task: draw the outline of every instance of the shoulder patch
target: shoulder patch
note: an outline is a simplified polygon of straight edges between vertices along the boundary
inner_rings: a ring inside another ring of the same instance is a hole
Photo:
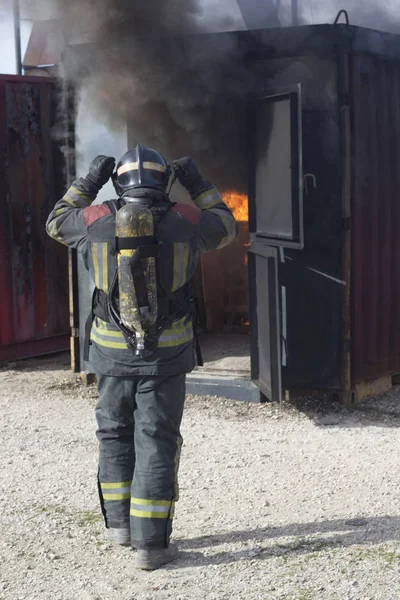
[[[192,223],[196,225],[200,222],[201,210],[196,207],[191,206],[186,204],[177,204],[172,207],[171,211],[182,216],[187,219]]]
[[[83,214],[86,226],[88,227],[98,220],[107,215],[111,214],[111,210],[107,204],[100,204],[98,205],[92,205],[84,209]]]

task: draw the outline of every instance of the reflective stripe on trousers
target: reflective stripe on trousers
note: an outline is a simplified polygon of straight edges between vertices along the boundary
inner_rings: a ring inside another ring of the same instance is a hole
[[[182,441],[180,430],[185,394],[185,375],[166,377],[110,377],[98,375],[99,402],[96,408],[96,415],[98,426],[97,435],[99,442],[99,493],[107,527],[131,528],[132,546],[139,548],[162,548],[168,545],[177,497],[177,478]]]
[[[175,509],[175,500],[151,500],[131,497],[131,502],[130,515],[135,517],[142,518],[171,519],[173,518]]]
[[[131,487],[132,481],[125,482],[100,482],[100,487],[102,492],[102,496],[104,500],[112,501],[125,500],[130,499],[131,491]]]

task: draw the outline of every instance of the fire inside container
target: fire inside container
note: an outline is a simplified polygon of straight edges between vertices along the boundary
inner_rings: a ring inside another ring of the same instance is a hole
[[[248,199],[246,195],[231,191],[222,193],[223,200],[232,211],[238,224],[239,232],[238,236],[234,243],[216,252],[212,252],[202,255],[201,263],[203,287],[203,295],[206,319],[206,330],[211,331],[220,331],[236,333],[247,332],[249,325],[248,273],[247,254],[249,245],[248,218]]]

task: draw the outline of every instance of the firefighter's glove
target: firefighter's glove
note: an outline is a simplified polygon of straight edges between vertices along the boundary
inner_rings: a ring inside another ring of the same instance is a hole
[[[113,157],[109,157],[100,155],[95,158],[92,162],[89,167],[89,172],[86,177],[92,185],[96,187],[98,191],[107,183],[111,176],[115,167],[115,160]]]
[[[96,197],[98,193],[111,177],[115,167],[115,158],[99,155],[92,162],[89,167],[89,171],[85,178],[80,178],[75,184],[82,192],[90,196]]]
[[[173,162],[174,169],[178,180],[189,192],[194,197],[200,194],[211,186],[208,182],[204,180],[202,175],[194,160],[190,157],[183,157]]]

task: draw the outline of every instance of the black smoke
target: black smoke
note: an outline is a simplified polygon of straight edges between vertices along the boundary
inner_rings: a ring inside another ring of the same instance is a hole
[[[89,40],[92,48],[76,46],[66,53],[66,77],[72,80],[76,87],[86,89],[85,100],[100,120],[113,129],[129,123],[130,146],[140,141],[160,150],[169,160],[190,153],[220,187],[246,190],[246,156],[244,124],[245,106],[238,100],[255,86],[254,77],[244,66],[242,49],[236,36],[209,35],[210,26],[214,31],[234,30],[243,26],[228,16],[211,17],[198,0],[58,0],[67,38],[72,41]],[[323,14],[320,5],[310,4],[323,21],[333,22],[339,8],[348,8],[351,22],[361,25],[393,29],[396,25],[391,3],[369,2],[361,9],[357,0],[335,1],[324,3]],[[291,23],[288,3],[265,0],[265,13],[259,16],[263,27],[276,26],[276,13],[270,6],[281,6],[279,14],[284,25]],[[310,22],[314,14],[307,14],[307,3],[300,3],[302,23]],[[263,2],[258,2],[261,12]]]
[[[134,0],[70,0],[62,8],[66,31],[70,39],[84,38],[88,32],[91,44],[90,49],[77,46],[73,47],[66,62],[66,77],[90,92],[86,95],[101,120],[106,119],[112,129],[128,122],[132,145],[140,141],[161,151],[171,160],[186,153],[194,156],[207,171],[206,175],[218,174],[218,183],[226,188],[245,188],[244,150],[238,114],[243,116],[243,109],[236,100],[251,86],[251,76],[243,66],[240,48],[234,36],[209,35],[210,19],[197,0]],[[237,28],[238,24],[227,16],[211,24],[213,29],[225,30]]]

